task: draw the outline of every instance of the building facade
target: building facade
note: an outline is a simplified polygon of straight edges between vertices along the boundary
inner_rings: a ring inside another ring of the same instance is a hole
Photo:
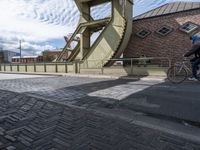
[[[0,62],[3,63],[8,63],[12,62],[12,57],[17,56],[21,55],[20,54],[15,52],[6,50],[2,50],[1,52],[0,50]]]
[[[124,52],[124,57],[127,58],[139,57],[143,56],[148,57],[167,57],[173,61],[182,60],[184,53],[191,49],[192,45],[190,40],[190,36],[194,34],[200,34],[200,3],[196,2],[197,3],[177,2],[175,3],[170,3],[150,11],[134,18],[133,23],[133,31],[132,36],[126,49]]]
[[[12,63],[38,63],[43,62],[43,56],[22,56],[20,59],[20,56],[16,56],[12,58]]]

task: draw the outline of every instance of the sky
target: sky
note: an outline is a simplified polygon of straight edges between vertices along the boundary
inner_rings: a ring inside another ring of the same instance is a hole
[[[51,50],[64,47],[65,43],[63,36],[68,35],[74,31],[77,25],[79,18],[79,13],[77,8],[73,0],[0,0],[0,49],[13,51],[18,52],[19,40],[23,41],[22,42],[22,55],[36,55],[40,54],[43,50]],[[135,0],[134,11],[134,16],[135,16],[170,2],[174,2],[179,0]],[[97,18],[101,18],[110,14],[110,4],[106,4],[93,9],[92,10],[92,17]],[[181,1],[200,2],[200,0],[183,0]]]

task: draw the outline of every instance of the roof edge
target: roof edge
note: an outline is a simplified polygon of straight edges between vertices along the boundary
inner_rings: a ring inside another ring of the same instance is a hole
[[[190,11],[199,10],[200,8],[193,8],[195,9],[190,9],[177,12],[175,12],[164,14],[159,15],[155,16],[148,17],[144,18],[135,19],[133,18],[132,20],[133,22],[136,21],[150,19],[155,18],[163,16],[168,16],[168,15],[181,13]]]
[[[171,3],[167,3],[158,7],[148,11],[144,13],[137,16],[133,17],[133,21],[143,20],[148,19],[155,18],[163,16],[172,15],[170,14],[175,14],[179,13],[184,12],[192,11],[200,9],[200,7],[198,8],[193,8],[185,10],[183,10],[175,12],[171,12],[164,14],[157,15],[141,18],[139,17],[145,14],[147,14],[156,10],[157,9],[159,9],[167,5],[174,4],[178,2],[169,2]],[[181,1],[177,3],[189,3],[187,4],[192,3],[199,3],[200,5],[200,2],[189,2]]]

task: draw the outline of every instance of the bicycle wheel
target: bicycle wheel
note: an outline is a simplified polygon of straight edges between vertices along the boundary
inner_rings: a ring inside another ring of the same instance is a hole
[[[186,72],[185,68],[178,66],[173,66],[169,68],[167,74],[168,80],[172,82],[173,83],[178,84],[184,81],[185,79],[186,81],[187,75],[187,70]]]

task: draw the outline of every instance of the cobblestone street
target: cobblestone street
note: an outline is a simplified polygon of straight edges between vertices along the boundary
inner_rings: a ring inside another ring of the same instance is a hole
[[[0,74],[0,149],[15,150],[27,150],[62,150],[66,149],[73,150],[112,150],[200,150],[200,132],[199,128],[200,118],[199,116],[200,112],[200,95],[198,91],[200,84],[196,83],[186,82],[180,85],[173,85],[163,80],[149,80],[96,78],[76,77],[46,76],[22,75],[17,75],[15,79],[15,74]]]

